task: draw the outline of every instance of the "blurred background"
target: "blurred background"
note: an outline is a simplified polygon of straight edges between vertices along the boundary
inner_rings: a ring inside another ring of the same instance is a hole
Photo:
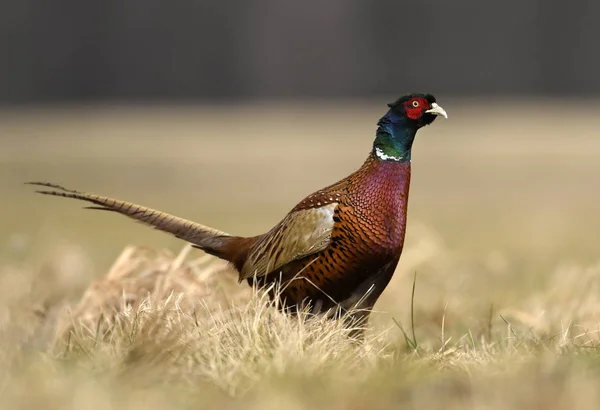
[[[231,101],[288,98],[357,98],[390,96],[410,90],[428,89],[442,95],[465,96],[596,96],[600,90],[600,58],[598,50],[600,4],[587,0],[575,0],[568,3],[538,0],[493,2],[466,0],[457,3],[440,0],[422,1],[377,1],[341,0],[297,2],[262,0],[252,2],[181,0],[107,0],[88,4],[73,0],[27,0],[19,1],[1,0],[0,5],[0,101],[6,104],[23,103],[103,101]]]
[[[422,308],[436,317],[446,301],[465,318],[486,313],[490,302],[528,312],[541,302],[531,296],[549,289],[569,290],[563,283],[565,267],[585,268],[598,262],[600,143],[600,51],[600,3],[591,1],[551,2],[541,0],[488,2],[330,0],[326,2],[109,0],[93,2],[70,0],[0,0],[0,255],[4,264],[25,266],[36,276],[71,272],[64,286],[86,286],[90,278],[102,275],[127,243],[180,250],[182,242],[115,215],[80,210],[82,204],[34,195],[24,181],[46,180],[147,205],[243,236],[266,231],[307,194],[342,178],[360,166],[371,148],[376,123],[390,102],[406,92],[433,92],[450,116],[421,131],[415,145],[407,243],[397,276],[378,307],[404,313],[409,306],[406,296],[415,270],[421,274]]]

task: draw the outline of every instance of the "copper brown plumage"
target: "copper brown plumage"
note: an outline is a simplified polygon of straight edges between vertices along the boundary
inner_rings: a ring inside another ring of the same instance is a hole
[[[349,308],[359,299],[364,296],[364,292],[354,295],[355,290],[366,281],[370,287],[374,275],[381,271],[390,260],[399,257],[404,242],[405,219],[410,176],[410,163],[391,162],[381,163],[370,155],[361,168],[340,183],[309,196],[294,208],[294,212],[325,204],[335,204],[333,215],[334,224],[328,246],[316,253],[304,257],[282,270],[281,276],[284,283],[291,281],[282,291],[282,299],[293,306],[297,301],[308,300],[312,301],[322,309],[328,309],[341,302],[343,308]],[[371,290],[373,298],[386,285],[389,278],[381,280],[380,287]],[[388,181],[399,181],[399,183],[383,185],[387,189],[379,189],[375,187]],[[302,274],[292,280],[301,266]]]
[[[366,322],[369,312],[389,282],[399,260],[404,242],[411,169],[410,163],[412,144],[418,129],[433,122],[437,115],[448,116],[430,94],[410,94],[389,105],[390,109],[379,121],[372,152],[358,170],[342,180],[304,198],[275,226],[265,234],[253,237],[238,237],[180,218],[141,206],[93,194],[67,189],[55,184],[35,182],[31,184],[49,188],[38,193],[82,200],[95,204],[89,208],[113,211],[172,234],[211,254],[230,262],[239,273],[240,281],[246,280],[250,283],[266,284],[277,283],[282,306],[288,310],[303,306],[315,312],[341,312],[356,308],[353,318],[361,318]]]

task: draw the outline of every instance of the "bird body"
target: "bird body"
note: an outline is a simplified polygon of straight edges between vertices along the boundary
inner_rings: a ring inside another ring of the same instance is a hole
[[[309,300],[320,303],[322,309],[329,309],[339,302],[345,308],[349,308],[363,296],[368,289],[357,292],[363,282],[367,281],[377,275],[384,269],[390,260],[397,260],[402,250],[405,232],[408,191],[410,180],[410,162],[382,162],[370,155],[361,168],[341,182],[308,197],[295,207],[295,211],[322,209],[326,207],[333,212],[325,218],[323,225],[329,226],[329,217],[333,221],[329,241],[322,250],[303,257],[283,270],[281,275],[284,282],[291,282],[282,292],[283,299],[294,301]],[[304,268],[298,278],[292,279],[300,267]],[[391,275],[380,286],[382,291]],[[320,208],[311,208],[319,204],[327,204]]]
[[[67,189],[55,184],[37,183],[32,184],[55,189],[38,191],[44,194],[80,199],[95,204],[89,208],[114,211],[172,234],[215,256],[230,262],[239,273],[239,280],[258,285],[279,284],[277,294],[280,299],[280,306],[289,310],[307,306],[313,312],[359,310],[355,318],[367,319],[370,310],[391,279],[400,257],[404,243],[411,170],[411,151],[414,138],[418,129],[431,123],[437,115],[448,116],[430,94],[410,94],[389,105],[390,109],[379,121],[373,149],[361,167],[347,177],[304,198],[276,225],[264,234],[252,237],[235,236],[149,208],[97,195]]]

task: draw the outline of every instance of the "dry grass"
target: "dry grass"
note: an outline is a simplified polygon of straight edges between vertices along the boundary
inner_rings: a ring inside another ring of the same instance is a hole
[[[126,247],[106,276],[93,282],[73,308],[61,302],[54,306],[44,300],[21,302],[22,311],[30,309],[28,321],[9,321],[13,331],[18,327],[27,336],[17,344],[3,344],[4,352],[4,364],[28,359],[21,349],[39,334],[38,329],[51,327],[55,332],[45,332],[44,336],[52,341],[48,347],[40,350],[44,364],[34,363],[45,371],[53,371],[67,363],[87,372],[117,378],[126,373],[132,386],[171,382],[189,388],[204,384],[232,396],[241,396],[257,388],[263,378],[276,378],[283,374],[300,378],[319,377],[333,373],[348,380],[358,380],[367,376],[379,360],[392,357],[381,337],[369,336],[364,344],[354,343],[340,322],[302,314],[295,317],[281,314],[262,290],[252,290],[238,286],[230,269],[223,263],[208,262],[206,256],[193,260],[185,259],[191,248],[187,246],[177,255],[136,247]],[[15,383],[14,376],[6,366],[5,383]],[[17,310],[16,305],[6,307],[11,313]],[[45,307],[31,310],[31,305]],[[4,394],[13,389],[5,387]]]
[[[454,323],[454,329],[447,329],[443,314],[436,338],[420,341],[431,324],[417,317],[416,335],[411,334],[409,320],[405,324],[409,340],[401,339],[398,329],[372,328],[363,343],[353,342],[339,322],[304,315],[293,317],[279,313],[263,292],[237,286],[233,273],[222,263],[212,261],[206,256],[192,259],[187,246],[178,254],[131,246],[126,248],[106,275],[91,283],[77,303],[68,304],[56,296],[57,288],[25,294],[3,309],[10,317],[4,321],[0,349],[3,405],[7,408],[26,408],[44,406],[49,402],[58,408],[69,406],[101,408],[183,408],[204,404],[233,408],[282,406],[336,408],[386,408],[390,405],[501,408],[594,408],[600,401],[595,385],[600,380],[597,330],[578,326],[600,313],[595,287],[600,283],[598,272],[589,270],[574,290],[590,289],[575,307],[563,290],[574,286],[560,280],[565,274],[559,270],[541,300],[538,294],[528,299],[529,316],[534,317],[540,306],[558,307],[545,312],[545,319],[513,321],[505,311],[499,327],[491,317],[485,332],[477,335],[471,328],[455,339],[447,335],[466,323]],[[512,317],[527,316],[526,311],[514,311]],[[563,312],[556,303],[564,303],[570,308]],[[4,272],[2,277],[17,277],[17,273]],[[16,284],[4,282],[5,289]],[[558,323],[563,328],[553,334]],[[35,289],[35,282],[25,287]]]
[[[485,119],[475,106],[445,104],[454,122],[443,123],[417,142],[407,242],[397,273],[376,307],[364,344],[351,341],[339,322],[284,316],[268,303],[263,293],[239,284],[227,265],[167,237],[119,217],[80,212],[77,205],[32,197],[19,183],[39,177],[140,202],[239,234],[260,232],[276,221],[304,193],[349,172],[361,159],[370,141],[363,140],[380,108],[353,106],[351,119],[340,107],[299,111],[308,121],[297,121],[294,110],[253,109],[181,111],[126,111],[92,113],[5,115],[0,134],[8,143],[0,155],[0,181],[12,200],[0,202],[3,215],[0,236],[0,408],[176,409],[181,408],[357,408],[596,409],[600,404],[600,274],[597,235],[600,228],[597,214],[600,143],[590,130],[600,125],[590,105],[570,106],[568,127],[560,119],[565,107],[538,103],[496,108],[498,115]],[[187,138],[206,129],[221,132],[225,120],[231,132],[248,131],[240,140]],[[277,129],[278,138],[262,138],[261,120]],[[343,135],[345,154],[331,155],[341,140],[323,138],[324,134]],[[81,129],[92,130],[86,145],[72,144]],[[175,128],[182,138],[158,139],[158,130],[172,135]],[[411,313],[411,287],[415,270],[418,274]],[[48,141],[34,138],[43,131]],[[280,155],[288,149],[298,156]],[[473,122],[464,116],[478,114]]]

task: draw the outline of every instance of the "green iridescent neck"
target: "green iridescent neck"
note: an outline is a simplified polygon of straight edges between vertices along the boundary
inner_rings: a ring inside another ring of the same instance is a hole
[[[382,161],[390,161],[403,162],[411,160],[411,152],[412,146],[416,133],[416,128],[409,126],[404,119],[400,117],[392,116],[388,113],[379,121],[375,139],[373,146],[373,153],[375,157]]]

